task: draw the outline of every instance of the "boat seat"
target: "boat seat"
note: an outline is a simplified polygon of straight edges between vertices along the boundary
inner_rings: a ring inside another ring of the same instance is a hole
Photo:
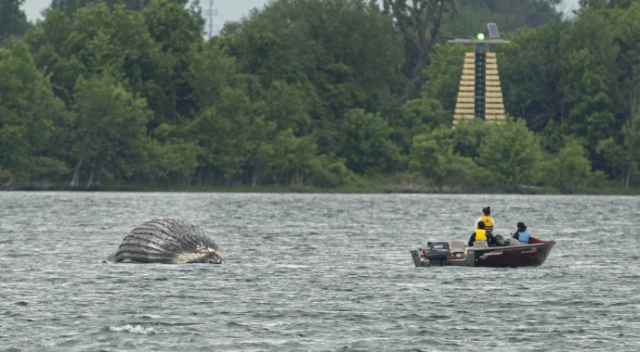
[[[463,253],[466,252],[466,247],[464,242],[462,241],[451,241],[450,244],[450,252],[454,253],[461,252]]]
[[[473,243],[473,247],[476,248],[481,248],[479,249],[485,248],[489,248],[488,243],[485,241],[477,241]]]

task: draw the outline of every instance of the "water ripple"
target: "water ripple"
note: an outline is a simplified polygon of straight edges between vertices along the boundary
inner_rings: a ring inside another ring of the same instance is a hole
[[[640,340],[640,273],[638,261],[640,248],[633,230],[639,228],[640,197],[428,195],[217,194],[1,192],[0,199],[0,351],[186,351],[381,351],[493,350],[497,351],[600,350],[635,351]],[[514,269],[414,268],[408,249],[425,246],[428,240],[466,240],[481,207],[491,204],[498,234],[508,234],[519,220],[526,222],[535,237],[555,239],[558,243],[543,267]],[[226,265],[105,265],[100,263],[135,225],[159,217],[176,217],[202,226],[217,240],[227,260]]]

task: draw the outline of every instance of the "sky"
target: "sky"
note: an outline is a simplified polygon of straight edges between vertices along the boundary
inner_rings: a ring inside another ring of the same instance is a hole
[[[214,32],[219,31],[225,22],[232,21],[236,21],[247,15],[252,8],[262,7],[270,0],[214,0],[214,8],[217,12],[217,16],[214,17],[213,26]],[[38,19],[42,18],[41,12],[50,5],[51,0],[26,0],[24,7],[28,20],[34,22]],[[570,13],[572,9],[578,8],[578,0],[564,0],[560,8],[566,13]],[[208,10],[209,0],[200,0],[204,11]]]

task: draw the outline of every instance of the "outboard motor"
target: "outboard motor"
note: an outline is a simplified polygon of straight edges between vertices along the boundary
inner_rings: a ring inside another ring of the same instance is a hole
[[[450,246],[448,242],[428,242],[426,253],[426,257],[430,262],[432,266],[443,266],[448,265],[447,258],[450,253]]]

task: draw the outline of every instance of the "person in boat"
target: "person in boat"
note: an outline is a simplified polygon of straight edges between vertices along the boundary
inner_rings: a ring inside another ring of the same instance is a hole
[[[484,222],[485,226],[485,231],[493,235],[493,231],[495,227],[495,223],[493,219],[490,215],[491,215],[491,211],[490,206],[489,206],[482,208],[482,216],[478,218],[476,222],[475,229],[478,229],[478,225],[480,222]]]
[[[486,231],[485,227],[485,223],[483,221],[479,221],[476,226],[477,227],[472,234],[468,242],[468,246],[473,246],[474,242],[484,241],[487,242],[490,246],[495,244],[497,242],[494,236],[490,232]]]
[[[530,234],[527,229],[527,228],[523,222],[518,222],[517,225],[517,230],[513,235],[512,237],[520,242],[520,244],[529,244]]]

